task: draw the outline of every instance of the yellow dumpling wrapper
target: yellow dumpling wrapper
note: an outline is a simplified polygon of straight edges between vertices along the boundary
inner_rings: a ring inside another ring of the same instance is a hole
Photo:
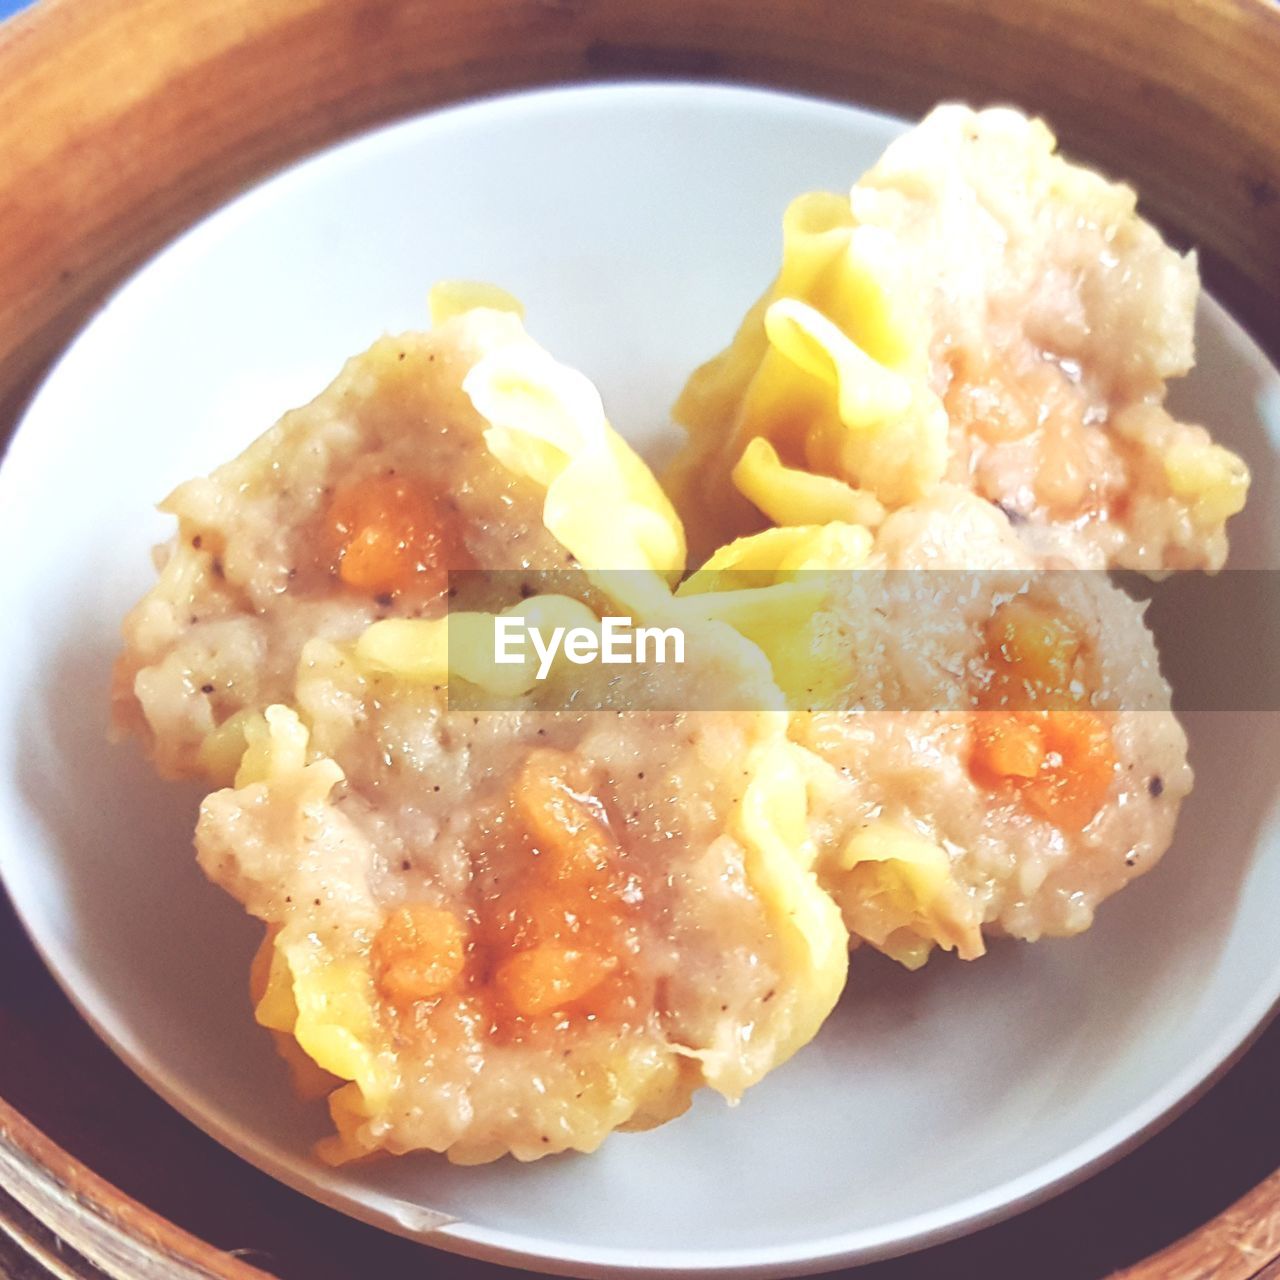
[[[783,217],[783,260],[776,280],[746,317],[728,349],[693,373],[675,406],[674,417],[689,430],[689,442],[669,472],[669,484],[697,547],[753,527],[749,509],[726,498],[735,489],[771,518],[795,519],[797,493],[793,477],[780,471],[769,477],[760,470],[767,455],[750,455],[744,473],[737,466],[754,439],[766,440],[797,469],[843,483],[889,507],[922,498],[943,478],[947,462],[946,412],[928,384],[930,334],[900,245],[885,228],[858,224],[848,197],[818,191],[797,198]],[[824,507],[809,518],[848,518],[849,511]],[[780,486],[776,499],[767,493],[770,477]]]
[[[428,304],[432,324],[437,327],[456,317],[478,308],[510,313],[523,321],[524,305],[511,294],[497,286],[486,282],[463,280],[445,280],[436,283],[429,291]]]
[[[794,710],[836,705],[844,685],[842,654],[837,652],[838,634],[826,624],[826,607],[840,586],[838,574],[864,566],[872,546],[872,535],[864,526],[833,522],[825,525],[798,525],[774,528],[740,539],[720,549],[677,590],[678,602],[687,609],[728,624],[764,652],[788,706]]]
[[[532,341],[507,344],[481,359],[464,379],[463,388],[482,417],[490,424],[484,435],[490,451],[504,466],[547,487],[543,518],[548,529],[585,568],[607,570],[651,570],[673,579],[684,567],[685,545],[682,524],[650,470],[607,423],[598,391],[585,376],[556,362]]]
[[[745,318],[729,348],[696,371],[678,400],[675,417],[690,426],[711,417],[722,421],[734,412],[771,346],[763,323],[770,303],[786,298],[807,302],[827,316],[873,359],[896,372],[923,375],[927,367],[927,336],[923,318],[914,312],[893,239],[880,228],[856,226],[848,196],[817,190],[795,198],[784,212],[782,223],[783,260],[776,280]]]
[[[731,475],[736,489],[776,525],[822,524],[837,522],[875,527],[884,519],[884,506],[872,495],[835,478],[785,466],[771,443],[763,437],[755,437],[748,442]]]
[[[329,1107],[337,1133],[317,1144],[317,1154],[335,1165],[364,1154],[369,1147],[359,1139],[358,1127],[385,1107],[395,1084],[394,1069],[381,1043],[383,1037],[377,1022],[377,996],[367,963],[358,956],[333,957],[313,938],[286,943],[282,934],[274,939],[269,984],[254,1013],[257,1022],[291,1038],[304,1057],[301,1062],[288,1050],[283,1053],[301,1093],[308,1097],[329,1095]]]
[[[783,262],[768,299],[794,298],[806,301],[824,314],[869,355],[889,369],[921,376],[926,372],[928,336],[925,319],[915,307],[901,251],[893,236],[881,227],[858,225],[848,196],[821,191],[802,194],[791,202],[783,217]]]
[[[1242,459],[1223,446],[1186,439],[1177,441],[1168,449],[1163,458],[1164,471],[1171,491],[1177,497],[1191,503],[1191,518],[1199,525],[1208,528],[1220,525],[1244,508],[1250,483],[1250,473]]]
[[[233,784],[238,788],[288,775],[298,775],[303,784],[301,796],[303,804],[322,802],[334,785],[344,778],[341,768],[332,759],[322,758],[308,764],[309,733],[294,709],[274,703],[261,714],[250,714],[243,723],[244,752]]]
[[[250,716],[243,725],[245,748],[235,780],[236,788],[265,780],[273,774],[300,771],[305,766],[308,741],[308,733],[295,712],[283,705],[272,705],[260,716]]]
[[[773,1060],[776,1066],[813,1038],[840,996],[847,976],[849,938],[837,904],[819,885],[814,866],[818,851],[808,828],[808,753],[785,738],[785,717],[777,719],[778,735],[757,747],[749,765],[751,777],[743,797],[738,818],[738,834],[747,851],[747,874],[764,904],[789,957],[788,973],[805,976],[796,983],[803,996],[796,1006],[791,1027],[777,1047]],[[713,1065],[709,1063],[708,1079],[714,1086]]]
[[[313,1101],[326,1097],[343,1083],[338,1077],[322,1069],[301,1049],[293,1034],[299,1014],[293,992],[293,978],[284,954],[275,945],[279,932],[278,928],[270,928],[255,954],[251,968],[250,991],[254,1004],[255,1021],[272,1032],[277,1052],[289,1070],[295,1092],[302,1100]]]
[[[784,951],[784,968],[792,994],[784,1023],[753,1052],[744,1050],[738,1029],[724,1027],[726,1043],[684,1052],[699,1060],[705,1081],[724,1096],[736,1100],[744,1090],[812,1039],[838,1000],[847,978],[849,937],[837,905],[819,885],[814,869],[818,851],[809,831],[808,753],[785,739],[786,714],[767,713],[766,732],[747,760],[749,777],[731,834],[743,845],[746,874]]]
[[[765,309],[765,331],[772,347],[803,371],[818,380],[834,394],[836,410],[841,422],[848,428],[870,428],[908,410],[913,392],[907,379],[872,358],[833,323],[813,307],[796,299],[782,298]]]
[[[866,490],[885,505],[896,506],[927,494],[944,476],[948,459],[948,422],[944,407],[922,377],[914,380],[878,362],[810,303],[785,297],[768,305],[763,323],[774,354],[804,375],[801,383],[775,375],[767,359],[760,367],[761,389],[753,386],[743,409],[753,423],[751,434],[769,437],[773,423],[803,424],[802,450],[807,466],[819,472],[842,478]]]
[[[732,582],[732,577],[715,576],[749,572],[769,575],[778,581],[804,571],[858,569],[866,563],[873,543],[872,535],[864,526],[835,521],[824,524],[793,525],[770,529],[738,539],[715,551],[702,566],[679,588],[678,595],[716,589],[721,582]]]
[[[377,1017],[377,996],[367,961],[361,953],[337,955],[315,933],[299,937],[282,930],[267,936],[272,951],[264,980],[261,955],[256,960],[251,985],[257,989],[255,1020],[279,1035],[289,1036],[315,1069],[308,1069],[290,1049],[283,1054],[302,1090],[314,1097],[328,1077],[350,1082],[329,1096],[338,1135],[319,1144],[318,1153],[336,1163],[364,1153],[355,1131],[359,1123],[385,1106],[395,1080],[382,1047]],[[322,806],[343,774],[336,762],[323,757],[308,764],[309,734],[294,710],[275,704],[246,728],[247,747],[236,781],[237,788],[270,781],[296,786],[303,810]]]
[[[293,994],[298,1013],[294,1034],[301,1048],[319,1067],[345,1080],[356,1082],[367,1097],[385,1095],[390,1084],[378,1061],[376,1009],[376,996],[367,965],[355,958],[335,958],[294,945],[285,952],[293,978]]]
[[[910,969],[921,966],[935,943],[968,959],[984,953],[979,923],[970,912],[960,911],[950,858],[944,848],[920,833],[886,819],[871,823],[849,839],[834,862],[845,883],[835,891],[841,899],[875,899],[881,912],[895,922],[894,926],[868,941]]]
[[[257,719],[257,713],[249,709],[241,709],[204,736],[199,749],[197,763],[201,772],[216,787],[232,786],[247,746],[246,728]]]

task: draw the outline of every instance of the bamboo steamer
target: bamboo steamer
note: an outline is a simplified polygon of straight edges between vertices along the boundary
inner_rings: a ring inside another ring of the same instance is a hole
[[[464,98],[550,83],[661,76],[743,82],[801,91],[917,116],[943,98],[1011,102],[1051,120],[1067,153],[1129,179],[1141,190],[1145,209],[1175,240],[1199,245],[1205,282],[1280,363],[1280,8],[1268,0],[668,0],[43,0],[0,29],[0,440],[62,345],[124,275],[190,222],[284,163],[366,127]],[[420,1274],[422,1252],[300,1200],[214,1146],[139,1085],[96,1041],[57,992],[0,902],[0,1275],[222,1277],[246,1280],[276,1272],[310,1277]],[[1159,1243],[1191,1233],[1119,1274],[1127,1280],[1280,1278],[1280,1171],[1221,1214],[1170,1223]],[[1086,1187],[1008,1225],[891,1267],[895,1278],[953,1273],[1055,1274],[1039,1240],[1071,1234],[1088,1199]],[[1253,1095],[1207,1102],[1159,1139],[1172,1162],[1196,1158],[1196,1115],[1212,1105],[1209,1124],[1235,1123],[1244,1170],[1280,1159],[1280,1138],[1259,1144]],[[1267,1080],[1280,1073],[1280,1036],[1269,1034],[1230,1079]],[[221,1246],[207,1243],[125,1192],[124,1182]],[[449,1267],[479,1277],[498,1269],[459,1261]],[[1195,1203],[1221,1207],[1212,1188]],[[1114,1265],[1133,1242],[1118,1238]],[[225,1250],[250,1244],[249,1261]]]

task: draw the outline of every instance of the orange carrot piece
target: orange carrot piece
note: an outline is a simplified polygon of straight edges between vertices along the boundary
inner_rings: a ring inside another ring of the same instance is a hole
[[[1040,725],[1032,718],[1015,714],[991,711],[978,713],[975,717],[972,762],[975,770],[1003,778],[1034,778],[1039,771],[1046,752]]]
[[[336,567],[340,579],[349,586],[372,595],[393,594],[418,584],[432,591],[443,589],[449,565],[445,563],[446,523],[436,503],[422,486],[402,477],[386,474],[369,476],[337,491],[327,512],[327,522],[336,546]]]
[[[516,788],[517,806],[542,860],[542,865],[553,880],[589,881],[607,873],[616,858],[616,847],[601,815],[596,812],[587,798],[575,792],[559,774],[548,770],[546,760],[536,754],[527,765]]]
[[[537,1016],[563,1010],[590,994],[618,964],[617,956],[606,956],[592,951],[546,946],[540,946],[517,953],[497,970],[494,980],[502,994],[516,1011],[525,1016]]]
[[[1046,766],[1025,788],[1025,800],[1032,809],[1064,830],[1078,831],[1087,826],[1104,804],[1114,779],[1118,762],[1109,727],[1097,713],[1083,711],[1053,711],[1045,714],[1044,736],[1046,751]]]
[[[392,911],[384,921],[374,939],[371,956],[376,983],[381,994],[392,1003],[404,1004],[441,995],[452,987],[464,971],[466,952],[466,934],[462,922],[450,911],[421,904],[405,904]]]

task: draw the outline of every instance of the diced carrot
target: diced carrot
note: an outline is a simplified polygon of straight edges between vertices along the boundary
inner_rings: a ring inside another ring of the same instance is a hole
[[[465,968],[466,934],[462,922],[450,911],[421,904],[405,904],[393,910],[384,921],[374,939],[371,956],[376,983],[382,995],[392,1003],[404,1004],[441,995],[456,983]]]
[[[591,993],[618,964],[618,958],[591,951],[549,946],[539,946],[516,954],[500,966],[494,977],[495,984],[512,1007],[521,1015],[533,1017],[565,1009]]]
[[[1085,697],[1088,669],[1082,642],[1072,619],[1021,596],[999,607],[985,627],[987,682],[979,691],[979,706],[1011,710],[1075,706]]]
[[[1106,799],[1114,779],[1118,761],[1110,731],[1103,718],[1092,711],[1047,711],[1044,722],[1045,766],[1025,787],[1025,800],[1031,808],[1064,830],[1082,830],[1100,810]]]
[[[976,774],[989,774],[997,778],[1034,778],[1039,771],[1045,755],[1045,747],[1040,725],[1033,718],[1008,712],[982,711],[975,714],[973,728],[972,765]]]
[[[519,1036],[530,1032],[522,1021],[570,1010],[579,1015],[627,1017],[638,1007],[638,996],[621,960],[628,905],[622,893],[627,883],[619,864],[620,853],[604,812],[579,777],[581,766],[569,754],[542,748],[530,754],[512,792],[516,821],[511,827],[532,854],[519,880],[503,888],[501,912],[484,916],[480,936],[492,973],[489,989],[497,1003],[495,1017],[502,1034]]]
[[[571,885],[532,883],[518,896],[517,907],[527,925],[527,935],[533,943],[580,947],[591,928],[594,902],[589,892]]]
[[[372,595],[393,594],[417,585],[431,591],[443,590],[450,566],[446,561],[446,521],[436,502],[421,484],[393,474],[377,474],[338,489],[328,509],[327,523],[335,545],[336,570],[343,583]]]
[[[1089,430],[1082,417],[1079,393],[1061,367],[1047,360],[1015,371],[1006,359],[969,352],[953,360],[953,378],[943,399],[953,426],[997,447],[1038,433],[1036,474],[1033,485],[1037,499],[1059,517],[1078,513],[1089,497],[1091,468],[1086,445]],[[993,499],[1009,496],[1002,493],[990,493]]]
[[[1031,706],[1071,699],[1081,644],[1075,630],[1068,620],[1033,602],[1019,598],[1002,605],[986,626],[988,658],[995,675],[991,691],[1003,704]]]
[[[652,1009],[655,992],[653,986],[638,979],[620,965],[577,1005],[578,1013],[593,1015],[598,1020],[613,1025],[634,1021],[644,1016],[644,1011]]]
[[[993,789],[1009,784],[1018,791],[1027,807],[1065,831],[1080,831],[1093,819],[1107,798],[1118,762],[1109,727],[1102,717],[1091,711],[1049,710],[1036,712],[1008,712],[980,711],[974,714],[970,770],[976,782]]]
[[[1021,597],[1000,606],[986,627],[987,662],[993,677],[980,693],[980,710],[974,713],[971,729],[970,771],[977,782],[992,789],[1008,785],[1018,789],[1026,806],[1064,830],[1082,830],[1104,804],[1118,763],[1108,724],[1095,712],[1075,708],[1087,693],[1081,670],[1082,644],[1071,622]]]
[[[616,859],[617,849],[601,815],[587,798],[574,790],[555,768],[557,758],[553,752],[532,755],[524,770],[515,791],[518,809],[539,854],[541,866],[552,880],[589,882],[606,874]]]

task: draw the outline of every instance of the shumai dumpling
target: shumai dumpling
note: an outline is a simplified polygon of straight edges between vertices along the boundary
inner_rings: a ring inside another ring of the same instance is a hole
[[[384,338],[348,363],[334,383],[308,405],[290,412],[238,457],[208,476],[181,484],[160,507],[178,518],[178,535],[159,552],[159,580],[126,619],[113,696],[116,729],[140,736],[161,775],[230,780],[243,747],[243,717],[289,698],[301,648],[311,638],[353,642],[374,620],[444,614],[453,570],[508,571],[464,576],[453,584],[485,608],[523,595],[519,574],[583,566],[671,575],[684,566],[683,528],[650,472],[605,420],[598,394],[585,377],[553,361],[523,330],[517,304],[495,290],[451,285],[433,290],[434,329]]]
[[[639,710],[611,668],[556,665],[545,679],[484,659],[499,613],[550,626],[599,627],[607,609],[660,620],[685,554],[681,525],[647,469],[606,423],[595,388],[531,343],[514,314],[488,305],[445,320],[431,334],[385,339],[349,364],[335,385],[209,479],[182,486],[168,504],[182,522],[156,588],[129,617],[117,688],[119,718],[142,733],[161,769],[231,783],[204,800],[195,840],[202,868],[268,927],[251,979],[258,1022],[271,1029],[303,1095],[328,1098],[336,1132],[320,1150],[330,1160],[431,1149],[463,1163],[595,1148],[613,1128],[643,1128],[679,1115],[702,1084],[732,1099],[813,1036],[841,993],[847,964],[847,930],[814,874],[803,751],[788,740],[781,696],[761,651],[715,619],[702,623],[712,657],[632,674],[649,696]]]
[[[1179,804],[1192,787],[1184,733],[1175,716],[1141,607],[1097,572],[1046,570],[997,508],[956,486],[943,484],[927,499],[889,514],[872,540],[864,528],[838,525],[779,528],[729,544],[680,590],[709,615],[729,618],[767,652],[794,708],[789,735],[813,755],[810,798],[821,882],[838,900],[852,934],[914,967],[938,944],[969,959],[984,953],[984,935],[1004,933],[1025,939],[1078,933],[1091,925],[1098,903],[1155,864],[1171,842]],[[754,608],[733,602],[739,565],[748,565]],[[769,586],[756,578],[769,558],[782,566]],[[797,601],[790,619],[787,592]]]
[[[360,652],[317,641],[308,646],[299,672],[298,711],[277,704],[253,723],[237,784],[204,800],[196,844],[203,869],[268,925],[256,988],[258,1021],[275,1031],[305,1095],[326,1095],[337,1132],[319,1151],[335,1163],[377,1152],[439,1151],[461,1164],[595,1148],[614,1128],[643,1129],[679,1115],[702,1084],[732,1100],[814,1035],[843,990],[849,942],[837,906],[817,885],[807,818],[807,760],[786,737],[783,711],[601,711],[602,690],[582,689],[586,710],[445,711],[439,686],[407,671],[367,665]],[[706,695],[705,681],[737,680],[728,643],[711,668],[671,667],[670,703]],[[739,692],[726,686],[718,697],[745,706],[758,695],[748,660]]]
[[[782,270],[726,351],[693,374],[674,411],[691,435],[670,481],[696,556],[767,523],[798,523],[813,502],[825,518],[875,523],[884,510],[920,500],[946,478],[1002,506],[1031,546],[1082,567],[1122,567],[1147,571],[1221,567],[1227,555],[1226,520],[1244,505],[1249,477],[1244,463],[1197,426],[1176,421],[1163,406],[1167,380],[1191,369],[1198,276],[1194,255],[1180,256],[1137,214],[1135,192],[1061,158],[1046,125],[1006,108],[979,111],[948,104],[896,141],[845,197],[820,192],[799,197],[784,216]]]

